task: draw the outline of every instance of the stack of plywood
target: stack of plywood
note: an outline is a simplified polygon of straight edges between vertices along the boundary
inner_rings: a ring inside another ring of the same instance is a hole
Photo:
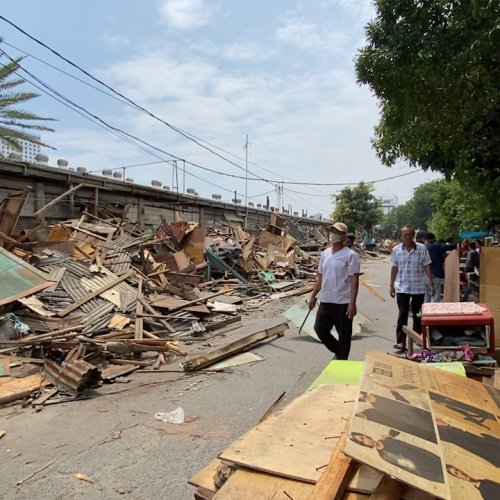
[[[279,413],[260,423],[228,448],[216,460],[189,481],[198,487],[194,498],[207,499],[302,499],[319,500],[349,498],[419,499],[432,498],[461,499],[500,498],[500,485],[498,478],[500,431],[497,415],[498,390],[451,373],[371,351],[366,357],[363,377],[359,386],[319,386],[300,397]]]

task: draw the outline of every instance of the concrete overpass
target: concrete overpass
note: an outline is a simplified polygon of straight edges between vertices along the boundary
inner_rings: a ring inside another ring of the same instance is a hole
[[[269,219],[269,210],[222,201],[168,191],[161,187],[149,186],[133,183],[116,178],[42,165],[26,163],[16,160],[2,160],[0,162],[0,199],[31,186],[32,190],[21,214],[21,225],[25,229],[36,225],[32,214],[43,206],[68,190],[80,184],[85,185],[62,201],[51,207],[43,216],[50,223],[73,218],[77,218],[86,204],[98,204],[104,208],[121,210],[128,206],[128,219],[137,223],[142,227],[156,227],[163,217],[168,221],[175,221],[175,213],[184,219],[194,221],[205,227],[218,227],[228,224],[242,226],[246,225],[249,231],[255,231],[266,226]],[[314,229],[328,225],[328,221],[324,221],[282,214],[292,235],[298,237],[311,234]]]

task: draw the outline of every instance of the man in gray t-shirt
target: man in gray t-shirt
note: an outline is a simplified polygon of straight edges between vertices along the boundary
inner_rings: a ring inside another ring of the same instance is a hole
[[[336,359],[348,359],[351,344],[352,330],[352,321],[357,312],[356,303],[359,285],[360,259],[358,254],[344,245],[348,229],[346,225],[341,222],[337,222],[330,227],[330,246],[322,252],[318,269],[317,280],[310,299],[309,306],[311,310],[315,307],[317,295],[320,294],[320,303],[315,322],[315,331],[321,341],[329,350],[335,354]],[[338,335],[338,340],[332,335],[331,331],[334,325]]]

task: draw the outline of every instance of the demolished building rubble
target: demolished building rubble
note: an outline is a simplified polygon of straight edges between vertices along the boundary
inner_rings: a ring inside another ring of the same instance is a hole
[[[323,241],[307,238],[306,247],[314,252],[303,251],[299,241],[286,232],[282,217],[272,213],[269,225],[255,236],[227,224],[220,228],[201,228],[197,223],[183,220],[167,221],[163,219],[156,229],[143,229],[126,219],[126,212],[114,213],[98,206],[87,206],[80,218],[48,225],[40,220],[33,231],[15,232],[19,215],[28,193],[14,195],[5,201],[0,216],[0,240],[4,247],[0,249],[0,358],[5,368],[0,379],[0,404],[35,395],[39,397],[47,385],[53,398],[57,391],[66,396],[77,397],[108,382],[137,370],[158,370],[164,365],[180,366],[185,371],[198,370],[248,349],[257,343],[274,335],[282,336],[287,327],[287,319],[282,317],[272,322],[241,321],[242,315],[256,310],[272,300],[306,293],[311,290]],[[230,334],[232,342],[216,349],[207,345],[207,339]]]

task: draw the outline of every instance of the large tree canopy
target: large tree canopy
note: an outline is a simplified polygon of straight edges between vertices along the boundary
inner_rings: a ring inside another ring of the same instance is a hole
[[[16,149],[19,149],[19,140],[26,140],[26,141],[44,145],[31,131],[52,131],[54,130],[36,122],[51,120],[23,110],[19,109],[19,105],[39,96],[35,93],[18,90],[18,87],[25,83],[25,80],[15,75],[20,67],[21,58],[14,60],[6,56],[0,59],[0,140]],[[0,56],[5,54],[0,48]],[[3,41],[0,36],[0,43]]]
[[[367,44],[361,49],[356,61],[357,82],[369,85],[380,102],[381,118],[375,130],[374,146],[382,162],[390,166],[399,160],[405,160],[412,165],[441,172],[448,178],[456,178],[465,182],[475,182],[495,196],[500,190],[500,2],[495,0],[376,0],[377,16],[366,28]]]
[[[381,208],[381,201],[373,195],[373,185],[362,182],[355,186],[344,188],[341,192],[334,196],[335,208],[331,217],[333,220],[345,222],[351,232],[364,230],[369,231],[381,221],[383,214]]]
[[[422,184],[415,189],[412,198],[405,203],[394,208],[383,218],[381,225],[383,235],[393,238],[398,236],[400,228],[404,225],[411,224],[417,229],[434,232],[436,236],[446,238],[452,236],[457,237],[460,231],[490,230],[500,223],[500,198],[494,204],[476,190],[455,180],[450,181],[443,179]]]

